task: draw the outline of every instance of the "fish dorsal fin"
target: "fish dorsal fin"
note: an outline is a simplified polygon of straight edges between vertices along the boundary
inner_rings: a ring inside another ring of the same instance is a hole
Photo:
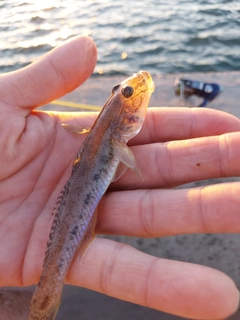
[[[117,139],[114,139],[113,144],[113,150],[114,154],[121,162],[123,164],[128,168],[135,172],[143,181],[142,176],[136,160],[131,150],[126,144],[126,143],[121,142]],[[118,172],[117,172],[114,178],[116,180],[127,170],[125,168],[120,165],[118,170],[120,171]]]
[[[62,202],[63,198],[65,198],[67,195],[69,191],[69,185],[70,187],[69,179],[68,181],[62,189],[58,196],[57,200],[52,213],[52,216],[55,216],[59,210],[61,202]]]

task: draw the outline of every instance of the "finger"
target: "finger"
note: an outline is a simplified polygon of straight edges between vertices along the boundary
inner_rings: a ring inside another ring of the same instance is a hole
[[[148,108],[147,116],[142,129],[136,137],[130,140],[130,145],[151,143],[168,141],[173,140],[179,140],[205,136],[217,135],[229,132],[240,131],[240,123],[239,119],[230,114],[216,110],[204,108]]]
[[[240,218],[239,213],[240,201],[239,197],[240,189],[240,183],[235,182],[190,189],[160,190],[139,190],[109,193],[101,200],[98,210],[98,214],[97,233],[110,234],[126,235],[142,237],[157,237],[181,234],[204,233],[240,233]]]
[[[149,108],[147,114],[146,119],[143,125],[142,129],[138,135],[129,141],[129,145],[133,146],[134,145],[145,144],[175,140],[180,140],[199,137],[219,135],[224,133],[231,132],[240,131],[240,120],[231,114],[216,110],[204,108]],[[58,113],[61,122],[68,123],[73,127],[80,128],[91,127],[96,118],[99,113],[93,112],[84,113],[84,120],[82,116],[82,112],[74,113]]]
[[[96,60],[96,49],[95,45],[91,39],[87,37],[76,37],[56,48],[44,56],[38,61],[18,71],[6,74],[0,76],[0,91],[1,101],[9,105],[16,105],[23,108],[33,108],[49,102],[73,90],[86,80],[91,74],[95,66]]]
[[[122,189],[172,187],[186,183],[199,180],[222,177],[238,176],[240,173],[240,168],[239,164],[240,152],[239,146],[240,142],[240,133],[236,132],[212,137],[191,139],[189,140],[173,141],[166,143],[158,143],[141,146],[132,147],[135,156],[144,180],[142,182],[136,174],[129,170],[117,181],[111,185],[111,190]]]
[[[179,108],[172,109],[168,108],[155,108],[148,110],[146,124],[138,136],[130,141],[130,144],[137,144],[148,143],[148,145],[132,147],[144,180],[142,183],[138,176],[130,170],[119,180],[113,184],[111,188],[128,188],[169,187],[199,179],[216,178],[214,177],[237,175],[239,174],[239,169],[238,160],[240,155],[238,146],[240,142],[239,134],[234,134],[235,136],[228,135],[220,137],[211,137],[193,140],[181,141],[175,141],[163,144],[149,144],[152,142],[175,139],[184,139],[211,135],[240,130],[240,121],[232,115],[214,110],[206,109],[195,109],[194,112],[189,109]],[[82,113],[64,114],[58,113],[60,122],[66,123],[70,123],[73,127],[80,128],[90,127],[96,118],[96,113],[84,114],[84,120]],[[227,157],[228,149],[228,145],[232,150],[231,163],[229,159],[225,161],[225,172],[221,172],[221,159]],[[159,120],[160,124],[159,129],[157,124]]]
[[[114,297],[120,299],[184,317],[195,319],[221,319],[225,318],[231,314],[237,309],[239,297],[238,291],[232,280],[222,273],[216,270],[201,266],[192,264],[155,258],[139,251],[127,245],[104,239],[96,239],[88,249],[80,267],[77,255],[72,265],[66,281],[71,284],[88,288]]]

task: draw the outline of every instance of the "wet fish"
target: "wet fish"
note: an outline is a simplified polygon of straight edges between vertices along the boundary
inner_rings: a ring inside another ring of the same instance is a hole
[[[141,71],[112,88],[111,95],[100,113],[78,153],[74,162],[71,175],[61,192],[59,196],[54,210],[55,214],[48,241],[44,259],[42,275],[31,301],[28,320],[54,320],[60,304],[64,281],[72,261],[77,251],[81,258],[89,244],[93,240],[96,220],[97,205],[111,182],[116,180],[129,168],[141,175],[131,149],[125,144],[139,132],[143,124],[151,94],[154,90],[154,83],[149,72]]]

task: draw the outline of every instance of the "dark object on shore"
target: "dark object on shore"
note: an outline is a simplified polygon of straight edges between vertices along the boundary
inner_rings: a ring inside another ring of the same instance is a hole
[[[204,107],[210,102],[222,91],[222,87],[219,85],[215,83],[205,83],[201,81],[195,81],[184,79],[179,79],[177,78],[174,83],[175,87],[175,94],[178,95],[183,98],[187,98],[193,95],[195,95],[201,98],[203,98],[203,102],[197,107]]]

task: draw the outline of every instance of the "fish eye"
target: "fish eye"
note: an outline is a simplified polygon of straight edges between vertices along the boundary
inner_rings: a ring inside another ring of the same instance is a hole
[[[120,85],[121,84],[119,84],[115,85],[112,89],[112,93],[114,93],[119,89]]]
[[[127,86],[122,89],[122,93],[125,98],[130,98],[133,94],[134,90],[132,86]]]

